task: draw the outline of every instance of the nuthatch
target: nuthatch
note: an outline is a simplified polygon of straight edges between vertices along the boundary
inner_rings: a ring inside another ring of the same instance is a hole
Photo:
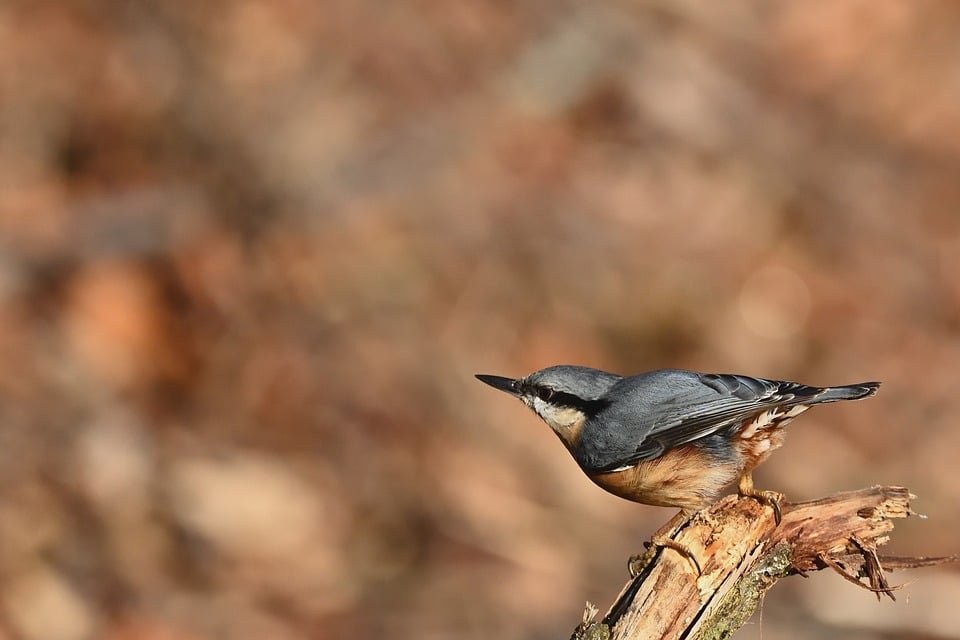
[[[785,441],[785,425],[812,405],[868,397],[876,393],[880,383],[868,382],[836,387],[812,387],[797,383],[726,374],[708,374],[676,369],[664,369],[626,377],[587,367],[561,365],[540,370],[520,379],[480,374],[475,376],[486,384],[519,398],[553,429],[589,478],[600,487],[622,498],[650,505],[679,507],[686,516],[715,502],[726,485],[738,478],[739,495],[751,496],[772,507],[778,525],[781,514],[779,493],[754,489],[751,472]],[[677,546],[655,540],[660,546]]]

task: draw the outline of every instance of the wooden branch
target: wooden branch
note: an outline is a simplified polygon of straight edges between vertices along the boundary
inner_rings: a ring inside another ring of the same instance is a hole
[[[915,515],[910,508],[911,495],[905,488],[879,486],[802,503],[784,504],[782,524],[775,526],[772,510],[753,499],[730,496],[697,515],[672,538],[692,551],[703,570],[699,576],[690,560],[673,549],[662,549],[637,577],[627,583],[601,623],[592,621],[597,609],[589,604],[583,620],[573,634],[579,640],[689,639],[700,640],[727,638],[748,620],[764,593],[781,577],[829,567],[865,589],[894,598],[893,592],[898,588],[887,583],[882,566],[917,567],[956,561],[958,557],[882,559],[875,550],[888,541],[896,519]]]

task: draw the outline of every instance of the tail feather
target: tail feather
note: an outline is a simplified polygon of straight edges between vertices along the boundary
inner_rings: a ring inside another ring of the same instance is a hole
[[[821,393],[816,398],[816,403],[823,403],[866,398],[876,394],[881,383],[874,381],[849,385],[823,388]]]

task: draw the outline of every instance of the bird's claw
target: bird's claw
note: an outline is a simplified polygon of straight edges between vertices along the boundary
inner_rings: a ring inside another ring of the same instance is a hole
[[[689,561],[698,575],[702,575],[702,569],[700,564],[690,547],[670,538],[663,536],[655,536],[650,541],[645,543],[647,550],[642,554],[635,554],[628,559],[627,566],[631,578],[636,578],[653,560],[657,552],[663,548],[668,548],[678,552]]]
[[[762,504],[769,506],[773,509],[776,526],[779,526],[782,520],[782,511],[781,504],[784,499],[783,495],[777,492],[768,490],[760,490],[752,489],[748,491],[741,491],[740,495],[746,497],[750,497],[755,499]]]
[[[627,561],[628,572],[631,579],[636,578],[652,561],[657,549],[648,543],[644,543],[648,546],[646,550],[643,554],[635,554],[630,556]]]

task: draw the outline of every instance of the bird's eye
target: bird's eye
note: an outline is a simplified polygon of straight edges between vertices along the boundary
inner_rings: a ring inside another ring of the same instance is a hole
[[[539,388],[537,391],[537,395],[542,401],[547,402],[551,400],[554,395],[554,390],[547,388]]]

